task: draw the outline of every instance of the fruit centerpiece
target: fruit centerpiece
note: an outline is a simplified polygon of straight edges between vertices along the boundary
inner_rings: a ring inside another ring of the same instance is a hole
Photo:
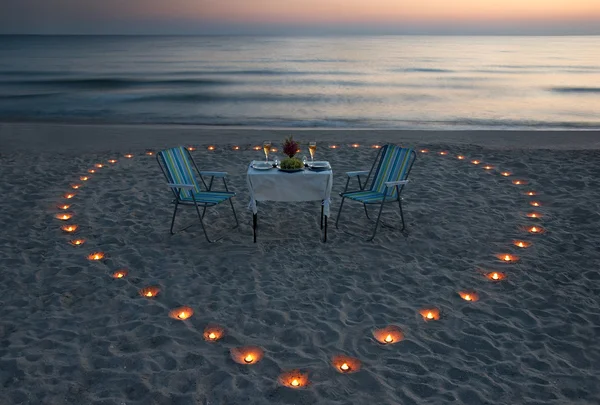
[[[289,157],[283,159],[280,164],[280,168],[284,170],[289,170],[300,169],[304,166],[303,162],[299,159],[294,157],[298,151],[299,147],[298,143],[294,141],[293,136],[288,137],[283,144],[283,153]]]

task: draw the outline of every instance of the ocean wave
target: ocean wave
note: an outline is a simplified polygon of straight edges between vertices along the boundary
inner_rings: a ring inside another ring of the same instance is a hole
[[[552,92],[563,93],[580,93],[584,94],[595,93],[600,94],[600,87],[554,87],[550,89]]]
[[[420,73],[451,73],[455,71],[449,69],[435,68],[393,68],[395,69],[390,69],[390,71],[395,72]]]
[[[208,79],[176,79],[154,80],[126,78],[100,78],[76,78],[70,79],[66,78],[42,80],[20,80],[0,81],[0,85],[25,86],[52,86],[77,89],[121,89],[134,87],[157,86],[175,86],[179,85],[184,86],[224,85],[234,83],[230,80]],[[234,82],[238,84],[241,82]]]

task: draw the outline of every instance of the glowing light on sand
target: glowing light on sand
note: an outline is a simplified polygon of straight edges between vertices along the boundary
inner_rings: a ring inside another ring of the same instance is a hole
[[[270,149],[270,152],[274,153],[278,152],[278,149],[274,147]]]
[[[506,253],[502,253],[494,255],[503,262],[507,263],[511,263],[515,262],[519,260],[519,258],[518,256]]]
[[[89,169],[88,172],[89,173],[93,174],[97,172],[96,171],[95,169]]]
[[[485,171],[486,170],[491,170],[495,167],[491,165],[487,165],[483,167]]]
[[[529,183],[525,180],[519,179],[518,180],[514,180],[511,182],[515,185],[525,185]]]
[[[61,214],[56,214],[55,217],[60,220],[64,220],[62,221],[68,220],[74,216],[70,213],[63,213]]]
[[[145,287],[140,290],[139,291],[140,296],[144,297],[145,298],[153,298],[157,296],[160,292],[160,288],[157,286],[147,286],[149,287]]]
[[[466,291],[462,291],[458,293],[462,299],[466,301],[473,302],[478,301],[479,299],[478,293]]]
[[[77,194],[75,193],[67,193],[62,196],[66,199],[71,199]]]
[[[99,163],[98,163],[94,165],[96,168],[103,168],[104,166],[103,164]]]
[[[232,149],[238,151],[236,150],[240,150],[240,147],[236,145],[235,147],[234,145]]]
[[[380,329],[374,329],[373,334],[374,338],[380,343],[385,345],[398,343],[404,339],[404,335],[400,327],[393,325],[389,325],[385,327]]]
[[[97,261],[101,260],[105,257],[105,253],[103,252],[94,252],[87,256],[88,260],[93,261]]]
[[[307,386],[309,384],[308,373],[303,373],[299,370],[292,370],[282,373],[279,377],[279,381],[281,385],[285,386],[290,388],[297,389]]]
[[[71,188],[76,189],[78,189],[82,187],[82,185],[80,184],[71,184]]]
[[[356,143],[349,145],[353,148],[358,148],[361,146],[357,143]]]
[[[446,151],[442,151],[438,153],[443,156],[444,156],[448,154],[448,152]]]
[[[430,151],[427,149],[422,149],[421,148],[420,153],[427,153]]]
[[[126,277],[128,273],[128,271],[124,269],[119,270],[115,271],[112,275],[113,278],[120,279]]]
[[[117,160],[115,159],[111,159],[107,161],[112,164],[118,163],[117,162]]]
[[[474,160],[470,162],[475,165],[478,165],[482,162],[478,160]]]
[[[538,194],[534,191],[529,191],[525,193],[525,195],[530,196],[535,196]]]
[[[209,325],[204,329],[203,336],[206,341],[213,341],[211,342],[217,341],[223,337],[225,332],[224,328],[218,325]]]
[[[154,154],[154,152],[150,150],[149,150],[144,153],[148,156],[153,156]]]
[[[502,280],[506,277],[505,273],[495,271],[486,274],[486,277],[491,280],[496,281]]]
[[[91,178],[88,176],[80,176],[80,180],[83,181],[87,181]]]
[[[72,239],[74,240],[70,240],[69,243],[74,246],[80,246],[84,244],[85,243],[85,239]]]
[[[531,246],[532,244],[529,242],[521,240],[514,240],[513,243],[516,246],[520,248],[527,248]]]
[[[537,234],[544,233],[545,230],[542,227],[538,226],[533,226],[528,228],[527,227],[527,231],[532,234]]]
[[[61,228],[61,230],[67,233],[72,233],[76,231],[78,229],[78,225],[63,225]]]
[[[507,177],[511,176],[512,173],[511,173],[507,171],[503,171],[505,172],[501,172],[501,175],[505,177]]]
[[[371,146],[373,149],[379,149],[383,146],[376,144]]]
[[[440,313],[438,309],[436,308],[424,308],[426,309],[421,309],[419,312],[425,321],[439,320],[440,318]]]
[[[542,204],[538,201],[531,201],[530,204],[531,205],[535,207],[540,207]]]
[[[215,146],[211,145],[207,147],[207,150],[212,151],[216,150],[215,149]]]
[[[189,318],[193,315],[193,311],[192,308],[185,306],[177,308],[176,308],[170,311],[169,316],[174,319],[181,320],[185,320]]]
[[[132,154],[125,154],[124,157],[128,159],[130,159],[134,157],[134,155]]]
[[[535,219],[543,217],[542,216],[542,214],[538,212],[530,212],[525,215],[530,218],[535,218]]]
[[[262,149],[262,147],[260,146],[255,146],[254,145],[253,150],[258,151]]]
[[[251,365],[260,362],[264,355],[264,352],[262,348],[255,346],[246,346],[242,347],[235,347],[230,350],[230,355],[233,360],[238,364]]]
[[[64,210],[65,210],[69,209],[71,205],[69,204],[60,204],[62,205],[58,205],[57,208]]]
[[[333,149],[337,149],[339,147],[336,145],[330,145],[329,148]]]
[[[459,160],[464,160],[465,158],[466,157],[462,155],[458,155],[457,158]]]
[[[343,355],[337,355],[332,358],[331,363],[335,370],[343,374],[347,374],[354,373],[359,371],[361,367],[361,362],[356,358],[351,357]]]

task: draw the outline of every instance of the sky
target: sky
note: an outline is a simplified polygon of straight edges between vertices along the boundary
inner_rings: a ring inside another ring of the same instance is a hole
[[[0,34],[214,34],[218,35],[273,34],[462,34],[600,35],[600,0],[0,0]]]

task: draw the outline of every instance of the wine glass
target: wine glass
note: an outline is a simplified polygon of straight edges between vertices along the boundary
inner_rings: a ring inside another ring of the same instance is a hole
[[[316,149],[316,142],[312,141],[314,142],[309,142],[309,146],[308,146],[311,157],[311,163],[314,163],[314,156]]]
[[[270,153],[271,145],[272,145],[271,141],[264,141],[263,146],[264,153],[265,153],[266,161],[268,164],[269,151]]]

